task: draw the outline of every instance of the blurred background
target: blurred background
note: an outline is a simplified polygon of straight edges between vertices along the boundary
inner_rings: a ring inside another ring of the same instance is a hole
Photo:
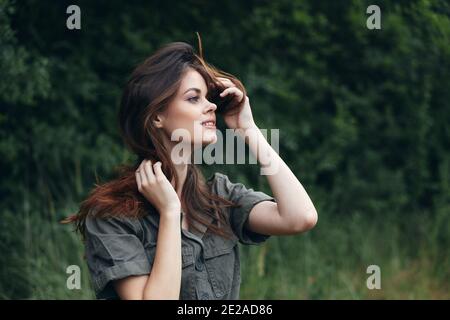
[[[133,159],[124,146],[119,135],[116,118],[121,90],[133,67],[167,42],[185,41],[197,48],[196,30],[202,36],[204,59],[217,67],[238,77],[246,87],[256,122],[260,128],[280,128],[280,155],[304,185],[319,212],[319,222],[313,230],[302,235],[271,238],[262,246],[242,246],[242,299],[450,299],[450,126],[450,4],[443,0],[375,1],[350,0],[306,1],[86,1],[0,0],[0,197],[0,299],[94,299],[80,238],[71,226],[58,224],[60,220],[75,211],[97,181],[104,182],[114,177],[116,166]],[[271,194],[266,177],[259,175],[258,165],[206,165],[201,168],[206,175],[219,171],[248,186]],[[81,8],[81,30],[68,30],[66,7],[75,3]],[[82,273],[80,290],[69,290],[66,286],[68,265],[79,265]],[[368,30],[366,8],[372,4],[381,7],[381,30]],[[368,265],[379,265],[381,272],[381,289],[369,290],[366,285]]]

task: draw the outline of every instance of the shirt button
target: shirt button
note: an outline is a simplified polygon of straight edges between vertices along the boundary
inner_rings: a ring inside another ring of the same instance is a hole
[[[203,271],[204,267],[204,264],[202,260],[200,259],[198,259],[195,264],[195,269],[198,271]]]

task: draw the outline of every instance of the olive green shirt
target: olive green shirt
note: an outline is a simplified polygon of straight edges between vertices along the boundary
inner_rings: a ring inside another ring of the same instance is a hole
[[[252,232],[245,227],[245,223],[252,208],[258,203],[264,201],[275,201],[274,198],[262,192],[246,188],[242,183],[232,183],[226,175],[219,173],[215,173],[207,180],[207,184],[215,194],[241,205],[239,208],[227,208],[226,213],[234,235],[232,240],[207,232],[207,226],[196,224],[201,231],[181,229],[182,251],[182,273],[180,299],[186,300],[197,299],[239,299],[239,295],[241,279],[240,272],[239,242],[246,245],[256,245],[266,240],[271,236]],[[93,218],[89,216],[86,220],[85,242],[86,259],[97,299],[119,299],[112,282],[118,279],[133,275],[143,275],[150,274],[156,251],[159,214],[152,212],[140,219],[124,218]]]

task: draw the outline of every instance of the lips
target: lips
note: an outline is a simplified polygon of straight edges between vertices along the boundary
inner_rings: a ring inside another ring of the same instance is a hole
[[[209,128],[215,128],[215,124],[216,124],[214,120],[206,120],[208,121],[204,121],[200,124],[202,124],[202,126]]]

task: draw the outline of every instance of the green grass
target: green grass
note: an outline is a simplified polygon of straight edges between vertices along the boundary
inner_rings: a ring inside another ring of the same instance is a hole
[[[434,215],[420,214],[394,214],[384,217],[373,217],[357,214],[341,217],[333,217],[325,212],[320,212],[319,222],[315,228],[307,233],[295,236],[272,237],[265,244],[255,247],[242,247],[242,275],[241,298],[246,299],[450,299],[450,262],[448,254],[450,227],[450,218],[447,210],[442,209]],[[381,289],[368,290],[366,280],[370,275],[366,273],[367,267],[374,264],[381,268]]]
[[[326,212],[319,212],[320,217],[317,226],[310,232],[295,236],[272,237],[262,246],[241,246],[241,262],[242,276],[241,299],[450,299],[450,263],[448,255],[450,219],[445,208],[433,214],[396,214],[374,217],[356,213],[340,217]],[[86,263],[83,259],[83,248],[79,237],[72,232],[72,226],[59,225],[57,221],[64,215],[58,216],[51,210],[46,214],[28,211],[26,207],[22,213],[4,212],[1,227],[3,252],[7,253],[1,268],[0,299],[94,299]],[[81,266],[81,290],[69,290],[66,286],[66,267],[73,264]],[[381,290],[369,290],[366,286],[366,267],[374,263],[381,268]],[[67,213],[75,208],[71,207],[62,212]]]

